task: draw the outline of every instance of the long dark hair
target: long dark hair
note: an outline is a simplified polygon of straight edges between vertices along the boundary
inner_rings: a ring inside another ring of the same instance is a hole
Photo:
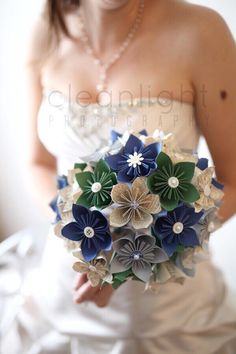
[[[71,37],[70,33],[67,27],[65,19],[65,13],[69,11],[71,11],[79,6],[80,2],[80,0],[47,0],[46,5],[46,15],[48,19],[51,30],[55,32],[57,36],[61,32],[65,35],[69,37]]]

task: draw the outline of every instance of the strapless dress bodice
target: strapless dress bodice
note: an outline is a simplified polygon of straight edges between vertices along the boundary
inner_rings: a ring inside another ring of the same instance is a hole
[[[147,130],[149,134],[158,129],[167,133],[171,132],[175,134],[177,140],[180,146],[187,149],[196,149],[199,137],[199,132],[196,123],[193,105],[178,101],[161,98],[138,98],[128,101],[123,101],[119,103],[103,105],[99,103],[92,103],[87,105],[80,103],[72,102],[58,91],[52,90],[45,90],[42,103],[38,115],[38,133],[42,142],[51,153],[57,158],[59,171],[65,173],[75,161],[79,161],[82,157],[93,153],[95,149],[106,143],[112,129],[122,133],[127,130],[132,131],[139,131],[143,129]]]

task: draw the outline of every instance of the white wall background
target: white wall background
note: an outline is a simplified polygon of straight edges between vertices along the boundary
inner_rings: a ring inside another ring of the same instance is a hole
[[[22,88],[21,83],[22,45],[25,41],[31,23],[37,15],[42,2],[42,0],[9,0],[0,2],[0,79],[0,164],[0,236],[5,237],[25,226],[33,223],[44,222],[39,211],[35,206],[26,188],[24,178],[24,159],[25,143],[23,137],[24,126],[23,125],[24,120],[22,116],[21,94]],[[235,252],[236,246],[236,218],[234,218],[225,225],[223,229],[217,232],[212,239],[211,243],[214,262],[218,264],[225,274],[227,281],[236,289],[236,274],[235,270],[236,264]],[[225,19],[236,38],[236,4],[235,0],[197,0],[191,2],[211,7],[218,11]],[[209,154],[203,140],[200,145],[200,155],[205,156]]]

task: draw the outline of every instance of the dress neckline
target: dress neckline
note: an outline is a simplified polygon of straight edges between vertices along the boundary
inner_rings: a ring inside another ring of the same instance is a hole
[[[130,100],[128,99],[123,99],[118,102],[113,103],[112,101],[107,104],[103,104],[98,102],[93,102],[85,104],[81,102],[77,102],[66,95],[61,91],[56,89],[48,88],[43,88],[43,96],[49,99],[49,96],[53,93],[57,95],[63,100],[63,105],[65,103],[78,109],[86,110],[91,108],[92,109],[108,109],[114,108],[116,109],[120,107],[122,108],[127,107],[133,107],[152,106],[157,105],[163,108],[165,107],[167,108],[172,104],[187,106],[193,109],[195,104],[175,99],[164,97],[153,96],[135,97]],[[53,106],[57,107],[57,104],[53,104]],[[62,101],[59,105],[58,106],[62,105]]]

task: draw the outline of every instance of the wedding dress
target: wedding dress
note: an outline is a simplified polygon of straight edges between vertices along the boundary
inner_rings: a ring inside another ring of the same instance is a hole
[[[115,291],[108,306],[100,308],[93,303],[74,304],[72,300],[72,289],[76,274],[72,268],[74,257],[66,251],[61,242],[51,230],[47,239],[40,270],[40,290],[32,294],[39,318],[35,321],[40,322],[40,335],[26,354],[174,354],[236,354],[236,311],[229,299],[221,274],[211,263],[209,259],[198,265],[196,276],[185,281],[184,285],[169,283],[161,287],[157,293],[148,291],[144,293],[144,284],[130,280]],[[107,106],[92,103],[86,107],[73,102],[56,91],[46,90],[38,117],[38,134],[43,144],[57,158],[59,174],[67,173],[67,169],[72,167],[74,162],[79,162],[82,157],[90,154],[110,137],[111,128],[121,133],[127,130],[139,131],[145,128],[150,133],[157,129],[174,133],[180,146],[186,149],[197,149],[200,132],[196,125],[194,107],[190,104],[172,100],[153,98],[137,99]]]

